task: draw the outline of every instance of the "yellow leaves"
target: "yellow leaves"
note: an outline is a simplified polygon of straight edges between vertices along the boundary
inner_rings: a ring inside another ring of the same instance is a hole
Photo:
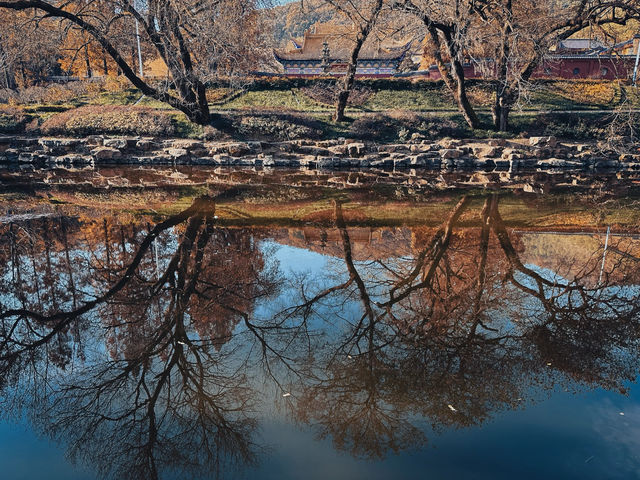
[[[130,84],[127,78],[123,76],[111,76],[107,78],[102,86],[105,91],[114,93],[123,91],[130,87]]]
[[[168,75],[168,68],[165,63],[160,57],[156,57],[155,59],[145,62],[145,75],[153,76],[158,77],[164,77]]]
[[[552,88],[560,95],[571,100],[582,103],[601,104],[611,104],[615,99],[620,87],[616,82],[606,81],[575,81],[571,82],[556,82]]]
[[[82,77],[116,75],[117,69],[115,62],[104,52],[100,45],[87,34],[76,29],[70,29],[60,49],[60,54],[59,63],[62,70],[74,76]]]

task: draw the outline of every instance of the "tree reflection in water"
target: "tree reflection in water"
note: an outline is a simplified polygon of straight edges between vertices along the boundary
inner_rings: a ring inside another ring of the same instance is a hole
[[[254,299],[268,294],[273,285],[261,281],[262,259],[255,245],[234,241],[233,232],[214,230],[214,205],[207,199],[200,200],[187,210],[157,225],[147,235],[132,231],[129,239],[114,235],[105,223],[103,245],[98,246],[87,237],[88,253],[72,260],[84,263],[65,262],[68,277],[74,272],[78,299],[71,308],[50,313],[49,301],[63,307],[54,297],[55,284],[38,283],[37,271],[26,279],[20,241],[10,229],[13,278],[8,286],[20,307],[2,311],[2,372],[11,380],[3,387],[26,400],[38,411],[35,417],[45,430],[69,443],[72,455],[80,456],[107,476],[122,478],[158,478],[163,471],[176,469],[195,475],[218,471],[223,461],[246,463],[254,460],[252,398],[245,376],[231,353],[219,351],[240,318],[232,312],[238,309],[249,310]],[[166,254],[160,270],[152,253],[154,240],[172,228],[183,228],[170,256]],[[59,384],[47,364],[53,359],[61,370],[73,369],[72,375],[63,375]],[[77,357],[95,357],[79,368],[72,365]],[[223,256],[233,262],[225,269],[219,263]],[[104,345],[96,345],[96,336],[105,336]],[[107,348],[108,356],[99,356],[100,349]],[[67,249],[62,259],[74,256]],[[29,247],[24,252],[27,258],[33,250]],[[43,259],[32,257],[34,265]],[[127,248],[136,243],[135,251]]]
[[[508,232],[499,210],[499,196],[490,195],[479,212],[467,196],[461,199],[439,229],[413,229],[411,252],[401,252],[394,238],[388,252],[355,252],[343,205],[337,201],[333,212],[341,260],[322,279],[284,274],[260,240],[269,233],[216,226],[214,199],[201,198],[183,212],[147,229],[136,222],[59,219],[6,225],[3,230],[0,327],[0,385],[5,411],[19,413],[26,405],[38,427],[69,445],[70,454],[92,465],[106,478],[159,478],[173,472],[197,476],[222,476],[228,466],[254,463],[260,450],[257,429],[267,396],[258,393],[267,383],[292,395],[286,401],[293,419],[314,427],[320,437],[330,437],[336,447],[360,458],[382,458],[389,452],[419,447],[427,442],[423,420],[436,430],[481,424],[501,410],[521,407],[533,387],[550,389],[557,385],[624,390],[624,383],[638,374],[638,281],[640,265],[629,242],[617,241],[602,273],[602,249],[580,263],[556,261],[553,271],[523,263],[518,237]]]

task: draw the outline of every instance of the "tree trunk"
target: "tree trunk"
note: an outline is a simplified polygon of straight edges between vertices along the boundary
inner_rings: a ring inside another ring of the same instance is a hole
[[[202,82],[194,78],[188,79],[183,76],[178,80],[174,79],[177,89],[180,93],[180,96],[183,100],[182,105],[178,108],[186,114],[189,119],[195,123],[203,125],[210,123],[212,119],[206,96],[206,88]]]
[[[511,0],[507,0],[506,5],[505,12],[507,16],[501,31],[501,41],[496,60],[497,62],[496,79],[495,102],[492,111],[494,129],[498,131],[506,131],[508,127],[508,116],[514,100],[515,96],[511,90],[509,76],[510,46],[510,39],[512,32],[511,19],[512,21],[512,4]]]
[[[337,122],[343,122],[346,120],[345,111],[351,91],[355,82],[355,77],[357,69],[357,59],[361,45],[352,51],[352,59],[349,64],[345,76],[340,83],[342,87],[338,94],[336,104],[333,120]],[[355,56],[355,63],[353,60]]]
[[[361,32],[356,36],[356,43],[352,51],[349,63],[344,77],[340,83],[341,87],[337,97],[335,110],[333,120],[337,122],[343,122],[346,120],[345,111],[351,91],[355,82],[355,76],[357,72],[357,64],[360,51],[368,33]]]
[[[464,68],[459,60],[453,60],[453,72],[456,84],[456,92],[454,96],[457,102],[458,107],[466,122],[471,129],[476,129],[480,127],[480,122],[474,109],[468,97],[466,89],[466,82],[464,74]]]
[[[9,72],[9,68],[8,65],[4,65],[3,67],[4,87],[8,89],[14,90],[15,88],[15,80]]]
[[[92,72],[91,64],[88,49],[88,45],[89,44],[85,43],[84,50],[85,64],[86,74],[86,78],[92,78],[93,75]]]
[[[541,54],[536,53],[528,61],[516,74],[510,81],[507,76],[508,71],[507,66],[506,55],[501,55],[503,61],[498,66],[496,86],[495,88],[496,96],[494,104],[492,107],[492,117],[494,129],[498,131],[507,131],[509,128],[509,115],[521,93],[522,84],[530,80],[533,73],[541,60]]]
[[[347,68],[347,72],[341,82],[342,87],[336,99],[336,106],[333,118],[335,122],[342,122],[346,120],[345,111],[351,91],[355,82],[355,78],[357,71],[357,65],[360,52],[364,43],[367,39],[375,23],[383,5],[383,0],[377,0],[367,20],[362,24],[356,37],[356,42],[351,52],[350,60]]]
[[[20,66],[20,70],[22,82],[22,85],[21,85],[23,88],[27,86],[27,78],[25,69],[24,64],[21,63]]]
[[[16,86],[14,74],[9,64],[6,54],[2,45],[2,38],[0,35],[0,69],[2,72],[2,77],[4,88],[15,90]]]
[[[454,43],[449,27],[442,25],[439,30],[431,21],[425,21],[433,48],[435,60],[444,82],[452,93],[459,109],[469,127],[476,130],[480,125],[479,119],[468,98],[466,88],[466,81],[464,73],[464,67],[457,57],[457,47]],[[442,44],[438,31],[442,32],[445,42],[446,49],[451,61],[452,68],[449,68],[445,62],[441,52]]]
[[[132,45],[130,52],[130,62],[133,70],[137,72],[139,69],[135,48]]]
[[[15,77],[11,69],[7,63],[2,66],[3,78],[4,82],[4,87],[11,90],[16,90],[16,84]]]
[[[493,125],[495,130],[503,132],[508,130],[509,126],[508,119],[511,108],[510,102],[507,100],[507,96],[503,95],[496,96],[496,101],[492,108],[492,113]]]

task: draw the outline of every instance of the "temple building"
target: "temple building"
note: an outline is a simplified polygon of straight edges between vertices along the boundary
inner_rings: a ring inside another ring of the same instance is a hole
[[[274,50],[274,55],[277,61],[283,66],[285,75],[297,77],[318,76],[339,76],[345,74],[354,44],[357,32],[354,26],[330,24],[317,24],[310,30],[306,31],[302,40],[292,40],[292,48]],[[400,66],[410,48],[411,42],[399,46],[383,45],[376,39],[372,39],[365,42],[359,56],[356,73],[360,77],[391,77],[399,72]]]
[[[636,35],[629,39],[612,45],[607,45],[598,39],[573,38],[560,41],[550,49],[532,75],[532,79],[617,80],[627,80],[632,76],[640,42],[640,35]],[[486,79],[495,78],[495,62],[490,58],[473,58],[468,57],[463,65],[465,77],[469,79]],[[420,67],[418,71],[404,73],[398,76],[417,80],[440,80],[442,76],[437,66],[432,63],[432,58],[429,51],[425,50],[420,61]]]

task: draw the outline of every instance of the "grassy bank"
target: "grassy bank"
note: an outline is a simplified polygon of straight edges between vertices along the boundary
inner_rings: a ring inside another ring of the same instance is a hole
[[[210,106],[216,118],[213,127],[203,127],[192,123],[181,113],[160,102],[144,97],[138,91],[119,85],[110,87],[86,89],[56,86],[0,98],[0,133],[24,133],[77,136],[95,134],[147,135],[212,139],[244,139],[347,138],[370,139],[389,142],[405,140],[415,133],[426,138],[496,136],[490,127],[490,107],[493,101],[492,84],[485,81],[470,82],[470,97],[485,127],[471,132],[456,110],[450,93],[441,82],[413,83],[401,80],[372,80],[359,82],[347,112],[353,121],[345,124],[336,124],[330,120],[334,90],[330,81],[284,80],[258,81],[239,88],[213,84],[208,91]],[[612,134],[608,127],[616,118],[608,111],[640,108],[640,97],[635,88],[616,82],[574,81],[541,81],[534,84],[511,117],[512,129],[506,136],[531,135],[553,135],[569,138],[603,138]],[[576,111],[580,113],[559,113],[562,111]]]

